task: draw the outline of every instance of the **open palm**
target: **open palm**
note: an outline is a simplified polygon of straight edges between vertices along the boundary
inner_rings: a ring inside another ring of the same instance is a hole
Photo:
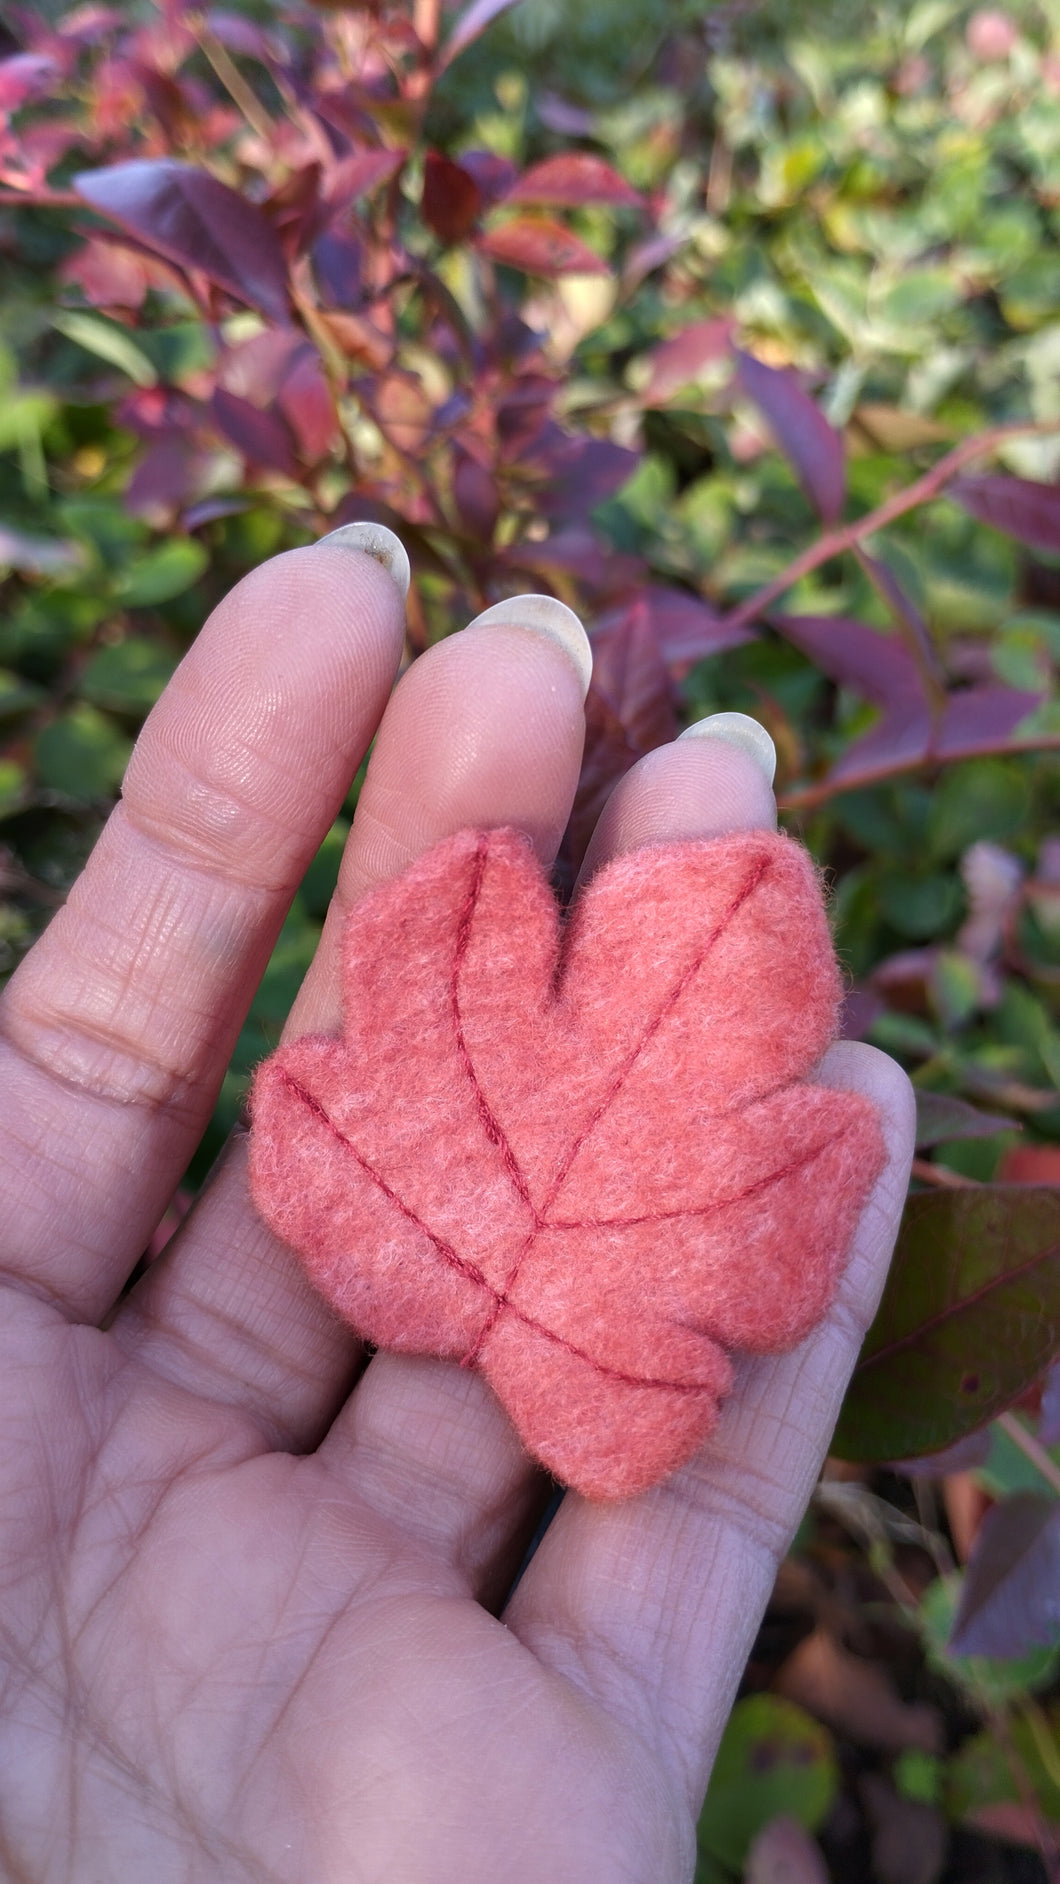
[[[549,1491],[478,1376],[435,1361],[362,1354],[249,1208],[240,1135],[166,1254],[127,1295],[121,1292],[203,1131],[238,1030],[292,895],[373,735],[378,737],[319,954],[291,1017],[290,1032],[337,1025],[336,941],[346,909],[442,836],[470,824],[520,826],[550,861],[569,813],[582,747],[583,650],[556,637],[537,603],[452,638],[416,663],[389,698],[402,640],[401,596],[385,567],[329,540],[264,565],[218,608],[146,725],[117,809],[68,904],[12,981],[0,1009],[0,1589],[0,1869],[12,1880],[446,1884],[681,1884],[693,1871],[694,1825],[714,1748],[780,1555],[805,1503],[891,1250],[910,1152],[910,1096],[899,1070],[866,1047],[834,1048],[818,1078],[871,1093],[883,1111],[892,1157],[865,1214],[841,1297],[824,1326],[793,1356],[744,1365],[716,1436],[700,1458],[651,1494],[605,1509],[568,1496],[513,1595],[506,1596]],[[589,863],[645,843],[770,824],[775,810],[763,776],[747,753],[707,736],[656,751],[622,782],[602,817]]]

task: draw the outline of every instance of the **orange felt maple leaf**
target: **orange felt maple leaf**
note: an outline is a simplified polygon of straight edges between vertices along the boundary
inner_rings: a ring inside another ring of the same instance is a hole
[[[543,872],[517,832],[460,832],[368,897],[350,916],[344,939],[344,1036],[296,1039],[258,1069],[252,1096],[251,1179],[256,1206],[341,1314],[379,1347],[458,1359],[483,1371],[531,1454],[590,1498],[630,1496],[689,1458],[712,1428],[732,1377],[728,1350],[779,1351],[795,1345],[823,1315],[833,1295],[857,1218],[883,1158],[878,1117],[865,1098],[803,1082],[833,1037],[840,986],[812,861],[791,839],[761,832],[628,853],[598,872],[564,926]]]

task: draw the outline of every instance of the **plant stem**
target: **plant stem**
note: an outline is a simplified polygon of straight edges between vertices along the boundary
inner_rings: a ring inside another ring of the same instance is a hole
[[[193,28],[201,50],[217,77],[252,129],[269,149],[275,144],[275,130],[270,118],[224,46],[204,24],[200,23]]]
[[[1031,1433],[1012,1412],[1004,1412],[997,1417],[997,1423],[1012,1441],[1024,1454],[1054,1491],[1060,1496],[1060,1468],[1037,1438]]]
[[[945,1166],[933,1163],[926,1159],[915,1157],[912,1162],[912,1175],[922,1181],[943,1189],[978,1188],[979,1182]]]
[[[951,479],[976,458],[990,455],[1002,443],[1012,436],[1057,432],[1060,421],[1016,422],[998,425],[957,446],[914,482],[856,521],[832,529],[792,560],[785,570],[721,618],[725,627],[736,628],[750,624],[808,573],[837,556],[854,549],[867,538],[908,512],[938,497]]]

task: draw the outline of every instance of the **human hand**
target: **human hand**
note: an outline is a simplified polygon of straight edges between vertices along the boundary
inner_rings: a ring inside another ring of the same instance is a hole
[[[257,569],[217,609],[146,725],[116,810],[82,878],[0,1003],[0,1160],[3,1309],[0,1340],[0,1866],[13,1881],[368,1884],[678,1884],[692,1876],[695,1820],[718,1738],[780,1558],[807,1500],[894,1241],[911,1152],[911,1094],[899,1068],[869,1047],[842,1043],[825,1058],[820,1080],[868,1093],[880,1108],[891,1156],[865,1212],[838,1301],[821,1328],[791,1356],[743,1362],[714,1439],[694,1463],[637,1500],[600,1508],[569,1494],[512,1597],[504,1600],[548,1490],[477,1374],[425,1358],[363,1356],[249,1206],[240,1135],[164,1255],[114,1308],[203,1131],[247,1006],[294,890],[379,727],[325,935],[287,1031],[336,1028],[336,949],[345,910],[445,834],[469,825],[517,825],[551,861],[569,813],[583,745],[582,678],[568,648],[527,621],[465,631],[418,660],[387,703],[403,639],[399,591],[379,563],[327,540]],[[654,751],[619,785],[601,819],[588,864],[643,844],[771,825],[776,811],[762,773],[747,753],[707,736]]]

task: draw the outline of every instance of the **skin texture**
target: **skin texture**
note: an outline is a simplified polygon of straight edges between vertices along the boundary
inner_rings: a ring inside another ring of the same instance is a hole
[[[337,935],[347,908],[443,835],[469,824],[520,826],[550,862],[575,789],[583,735],[580,679],[558,643],[514,624],[454,637],[419,660],[389,697],[403,639],[400,598],[388,574],[363,554],[333,546],[293,552],[255,571],[219,606],[145,727],[117,811],[67,906],[7,988],[0,1015],[0,1874],[11,1880],[179,1884],[287,1880],[316,1884],[688,1884],[694,1863],[694,1825],[714,1750],[779,1559],[805,1505],[888,1264],[911,1158],[912,1103],[903,1074],[867,1046],[833,1048],[818,1077],[871,1095],[883,1114],[891,1157],[864,1215],[841,1294],[827,1321],[791,1356],[742,1364],[718,1432],[701,1457],[652,1493],[606,1509],[568,1495],[513,1597],[504,1600],[548,1491],[479,1377],[440,1362],[378,1355],[369,1364],[249,1208],[239,1135],[164,1257],[118,1300],[206,1122],[236,1033],[291,896],[373,734],[379,733],[323,941],[287,1032],[335,1026]],[[654,752],[619,785],[600,823],[590,865],[641,843],[771,825],[773,797],[748,755],[708,737]]]

